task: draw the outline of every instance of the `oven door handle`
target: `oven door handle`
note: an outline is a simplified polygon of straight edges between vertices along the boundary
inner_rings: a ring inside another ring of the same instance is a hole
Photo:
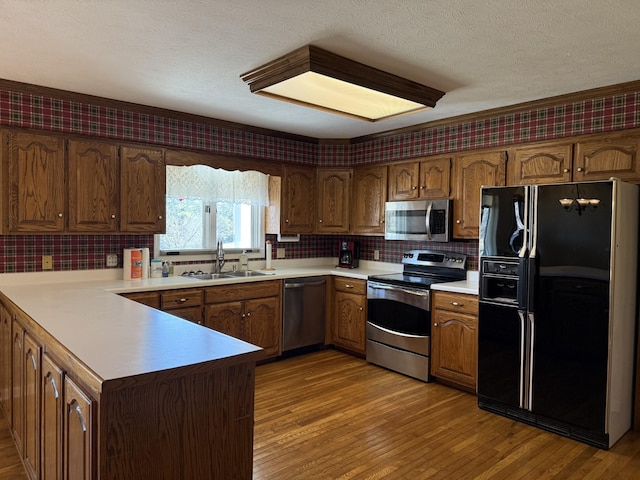
[[[369,324],[377,329],[378,329],[395,336],[400,336],[410,338],[424,338],[424,335],[419,335],[409,334],[401,332],[395,330],[391,330],[376,324],[370,321],[368,321]]]
[[[409,294],[417,296],[425,297],[429,297],[429,291],[424,292],[404,289],[392,286],[386,286],[378,284],[374,284],[369,283],[368,288],[381,290],[398,291]]]

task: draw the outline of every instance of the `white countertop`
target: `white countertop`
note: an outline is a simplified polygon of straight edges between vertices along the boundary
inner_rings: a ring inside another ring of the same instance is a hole
[[[210,286],[319,275],[334,275],[365,279],[372,275],[400,272],[402,265],[377,262],[362,262],[359,269],[341,269],[325,262],[305,266],[298,263],[282,263],[267,275],[255,277],[230,278],[200,281],[179,276],[122,281],[122,269],[74,272],[52,272],[0,274],[0,290],[13,302],[75,355],[102,380],[109,380],[259,351],[258,347],[184,320],[177,321],[175,317],[114,294],[119,293]],[[475,283],[471,280],[433,285],[432,288],[464,293],[477,293],[477,278]]]
[[[467,279],[465,280],[452,282],[432,284],[431,287],[432,290],[437,290],[476,295],[478,295],[479,290],[478,273],[477,271],[467,272]]]

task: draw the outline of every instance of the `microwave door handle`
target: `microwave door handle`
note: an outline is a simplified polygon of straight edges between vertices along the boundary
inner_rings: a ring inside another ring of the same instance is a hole
[[[432,237],[430,225],[430,220],[432,208],[433,205],[431,201],[428,205],[425,218],[425,223],[427,235],[427,237],[430,241]]]

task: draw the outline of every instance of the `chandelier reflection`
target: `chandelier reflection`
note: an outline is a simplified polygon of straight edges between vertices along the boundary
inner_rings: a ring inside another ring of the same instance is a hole
[[[574,199],[570,198],[560,198],[559,201],[562,207],[568,212],[573,210],[577,211],[578,215],[582,215],[583,211],[588,210],[595,210],[600,203],[600,199],[594,198],[590,199],[584,198],[578,198]]]

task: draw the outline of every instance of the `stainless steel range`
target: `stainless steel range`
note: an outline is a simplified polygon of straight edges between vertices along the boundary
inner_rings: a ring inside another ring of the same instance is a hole
[[[413,250],[404,253],[402,262],[404,266],[402,273],[375,276],[369,277],[367,290],[368,308],[366,357],[367,361],[424,381],[429,381],[429,369],[431,318],[431,309],[430,286],[435,283],[462,280],[466,278],[466,255],[428,250]]]

